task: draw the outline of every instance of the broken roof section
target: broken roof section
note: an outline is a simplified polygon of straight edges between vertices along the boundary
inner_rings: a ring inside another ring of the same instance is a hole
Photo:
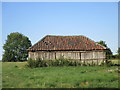
[[[89,50],[103,50],[107,49],[107,48],[101,45],[96,43],[92,40],[86,37],[81,35],[79,36],[61,36],[47,35],[38,42],[28,49],[30,51],[35,51],[46,50],[50,50],[48,51],[53,50],[80,50],[84,51]]]

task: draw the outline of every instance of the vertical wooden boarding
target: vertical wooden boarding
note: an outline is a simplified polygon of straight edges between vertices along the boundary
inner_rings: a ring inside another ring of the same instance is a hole
[[[85,55],[86,57],[86,52],[84,52],[84,64],[86,64],[86,58]]]
[[[79,51],[79,57],[81,63],[81,53]]]
[[[92,60],[92,66],[93,64],[93,58]]]
[[[93,65],[94,53],[92,51],[92,65]]]
[[[97,60],[97,66],[98,64],[98,58]]]
[[[48,55],[49,61],[50,59],[50,53],[49,51]]]
[[[56,59],[56,51],[55,53],[55,61]]]

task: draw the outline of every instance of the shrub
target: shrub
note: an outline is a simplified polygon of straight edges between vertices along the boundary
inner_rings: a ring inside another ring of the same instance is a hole
[[[73,61],[75,60],[61,58],[54,60],[42,60],[41,58],[37,58],[36,60],[29,59],[28,61],[28,65],[27,66],[32,68],[39,67],[43,67],[56,66],[78,66],[82,64],[78,61]]]
[[[113,63],[109,60],[106,60],[106,64],[105,62],[106,66],[111,66],[112,64]]]
[[[32,60],[31,58],[29,59],[28,60],[28,65],[26,66],[33,68],[33,67],[37,67],[37,63],[36,60]]]
[[[28,61],[28,65],[27,66],[32,68],[39,67],[44,67],[57,66],[92,66],[90,65],[95,66],[96,64],[95,63],[89,64],[91,63],[86,63],[85,61],[83,62],[75,60],[70,59],[66,59],[61,57],[61,58],[54,60],[42,60],[41,58],[37,58],[36,60],[29,59]],[[106,61],[106,63],[100,63],[102,64],[100,65],[111,66],[111,62],[110,61]]]
[[[101,63],[100,65],[103,66],[112,66],[112,62],[110,60],[106,60],[106,61]]]
[[[36,67],[47,67],[48,65],[47,61],[45,60],[40,59],[42,58],[37,58],[39,59],[36,59],[37,64],[38,62],[38,66]]]
[[[51,65],[56,66],[69,66],[70,60],[68,59],[61,58],[57,59],[51,62],[53,62],[53,64]]]

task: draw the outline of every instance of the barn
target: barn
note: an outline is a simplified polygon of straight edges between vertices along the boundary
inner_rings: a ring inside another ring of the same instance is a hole
[[[102,62],[103,60],[103,63],[106,59],[106,53],[108,52],[108,48],[105,47],[100,45],[101,44],[98,44],[92,40],[88,38],[87,37],[82,35],[76,36],[58,36],[52,35],[48,35],[44,37],[39,41],[31,47],[28,49],[29,57],[30,58],[36,60],[38,58],[42,58],[44,60],[53,60],[61,58],[61,57],[64,58],[75,60],[77,60],[83,62],[94,62],[98,64]]]

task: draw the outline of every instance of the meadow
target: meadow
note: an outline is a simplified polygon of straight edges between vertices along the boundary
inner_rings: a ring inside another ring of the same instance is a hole
[[[111,67],[103,66],[72,66],[54,67],[44,67],[34,68],[30,68],[26,66],[27,62],[2,62],[2,87],[5,88],[118,88],[118,70],[117,72],[118,66],[109,66]]]

